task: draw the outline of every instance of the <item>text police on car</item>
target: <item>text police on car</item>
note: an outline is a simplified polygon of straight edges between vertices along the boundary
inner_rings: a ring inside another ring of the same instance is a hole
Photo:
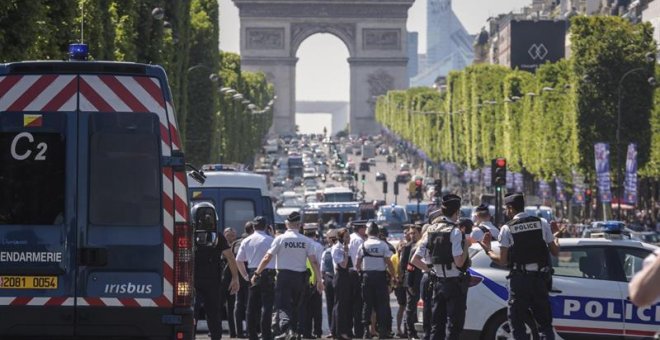
[[[494,261],[509,267],[509,320],[513,329],[514,339],[527,339],[526,328],[524,321],[527,317],[530,308],[535,319],[539,326],[540,333],[544,335],[546,339],[554,339],[549,293],[551,283],[552,271],[549,254],[557,256],[559,252],[559,246],[553,235],[549,223],[534,216],[527,215],[524,211],[525,204],[522,192],[505,195],[504,201],[506,208],[505,212],[510,221],[501,228],[499,240],[500,244],[500,255],[493,253],[490,246],[490,235],[486,234],[481,243],[489,257]]]

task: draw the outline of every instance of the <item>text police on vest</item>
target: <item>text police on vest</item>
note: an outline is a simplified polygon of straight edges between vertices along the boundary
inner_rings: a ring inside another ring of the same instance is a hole
[[[283,243],[285,248],[302,248],[302,249],[306,248],[306,243],[304,242],[287,241]]]
[[[512,226],[511,231],[512,233],[516,233],[521,232],[533,230],[538,230],[542,227],[540,222],[533,222],[529,223],[525,223],[514,225]]]

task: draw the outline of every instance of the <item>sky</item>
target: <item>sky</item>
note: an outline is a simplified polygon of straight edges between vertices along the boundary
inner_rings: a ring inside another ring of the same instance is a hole
[[[347,61],[348,51],[344,44],[335,36],[328,34],[318,34],[310,37],[303,42],[296,55],[299,59],[296,72],[296,94],[297,100],[349,100],[349,69]],[[489,17],[517,10],[531,3],[531,0],[453,0],[453,9],[469,33],[474,34],[478,33]],[[238,53],[240,44],[238,11],[231,0],[220,0],[220,48],[225,51],[229,51]],[[422,54],[426,48],[426,0],[417,0],[409,11],[408,30],[419,32],[419,50]]]

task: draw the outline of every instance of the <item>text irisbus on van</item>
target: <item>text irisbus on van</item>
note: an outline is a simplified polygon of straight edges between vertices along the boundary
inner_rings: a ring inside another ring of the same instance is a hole
[[[19,62],[0,65],[0,338],[15,339],[24,336],[42,338],[93,338],[109,336],[117,338],[193,339],[193,274],[192,231],[188,222],[187,180],[170,90],[164,70],[159,66],[131,63],[86,61],[86,45],[74,44],[70,50],[71,61]]]

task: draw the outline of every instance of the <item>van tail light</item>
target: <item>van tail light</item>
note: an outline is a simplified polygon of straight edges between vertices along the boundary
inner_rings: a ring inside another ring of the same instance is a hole
[[[471,276],[470,279],[469,283],[469,287],[473,287],[477,285],[483,281],[483,278],[478,276]]]
[[[194,286],[193,277],[193,270],[194,266],[193,259],[193,250],[192,246],[193,242],[192,228],[188,224],[182,223],[175,224],[174,237],[175,242],[174,247],[174,291],[175,289],[174,303],[175,307],[187,307],[192,305],[193,290]]]

